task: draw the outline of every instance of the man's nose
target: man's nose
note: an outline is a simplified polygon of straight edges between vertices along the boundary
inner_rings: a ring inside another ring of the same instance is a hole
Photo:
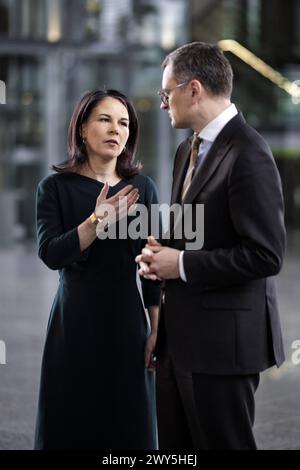
[[[161,102],[160,106],[160,110],[161,109],[167,110],[169,107],[169,105],[164,103],[165,102]]]

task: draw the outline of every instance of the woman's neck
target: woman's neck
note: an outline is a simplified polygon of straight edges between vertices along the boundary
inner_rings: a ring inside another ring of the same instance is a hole
[[[120,180],[120,179],[117,173],[116,168],[115,162],[103,162],[98,159],[94,159],[89,157],[85,164],[83,168],[83,173],[87,176],[94,178],[103,183],[108,182],[108,184],[114,184]]]

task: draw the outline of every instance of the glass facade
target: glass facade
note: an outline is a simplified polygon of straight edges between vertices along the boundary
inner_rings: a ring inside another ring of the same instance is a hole
[[[132,97],[140,117],[141,134],[138,158],[144,164],[144,171],[156,180],[162,202],[168,202],[170,193],[172,159],[178,142],[187,135],[187,131],[172,130],[166,113],[161,112],[156,92],[161,86],[160,63],[167,52],[193,39],[216,43],[222,39],[234,39],[292,82],[300,79],[300,35],[298,26],[300,17],[300,2],[296,0],[285,2],[276,0],[159,0],[47,0],[0,0],[0,79],[6,83],[7,94],[6,105],[0,105],[0,208],[8,215],[6,235],[0,231],[0,245],[15,239],[34,237],[34,204],[36,184],[41,177],[48,173],[51,165],[66,159],[66,136],[69,119],[75,103],[85,91],[99,87],[118,88]],[[275,153],[283,179],[287,202],[287,220],[292,224],[298,224],[300,219],[299,193],[300,169],[300,136],[299,131],[300,107],[297,101],[246,63],[230,52],[226,52],[234,68],[235,79],[233,99],[252,125],[265,134]],[[11,215],[4,209],[12,206]]]

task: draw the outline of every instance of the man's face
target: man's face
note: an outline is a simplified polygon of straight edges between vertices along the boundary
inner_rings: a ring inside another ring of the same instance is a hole
[[[172,64],[166,66],[163,73],[162,82],[162,88],[166,93],[168,97],[168,103],[161,103],[161,109],[168,110],[168,113],[171,120],[171,124],[173,128],[190,128],[190,91],[188,88],[188,82],[180,87],[181,83],[174,78],[172,68]]]

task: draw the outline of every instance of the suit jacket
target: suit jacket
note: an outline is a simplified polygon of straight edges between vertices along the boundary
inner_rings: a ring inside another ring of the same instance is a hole
[[[284,354],[274,281],[273,276],[280,271],[284,257],[285,243],[284,211],[281,181],[270,149],[261,136],[246,123],[242,115],[239,114],[230,120],[217,137],[198,172],[194,177],[185,199],[185,204],[191,204],[192,216],[195,224],[196,204],[204,204],[204,245],[200,250],[186,250],[183,257],[187,283],[180,279],[164,281],[164,303],[162,303],[157,348],[158,358],[166,346],[172,359],[182,367],[193,372],[213,374],[249,374],[261,371],[275,364],[280,365],[284,360]],[[191,142],[190,137],[180,145],[175,156],[171,204],[180,202],[182,187],[189,161]],[[171,237],[167,244],[179,250],[185,250],[186,238],[175,239],[171,226]]]

